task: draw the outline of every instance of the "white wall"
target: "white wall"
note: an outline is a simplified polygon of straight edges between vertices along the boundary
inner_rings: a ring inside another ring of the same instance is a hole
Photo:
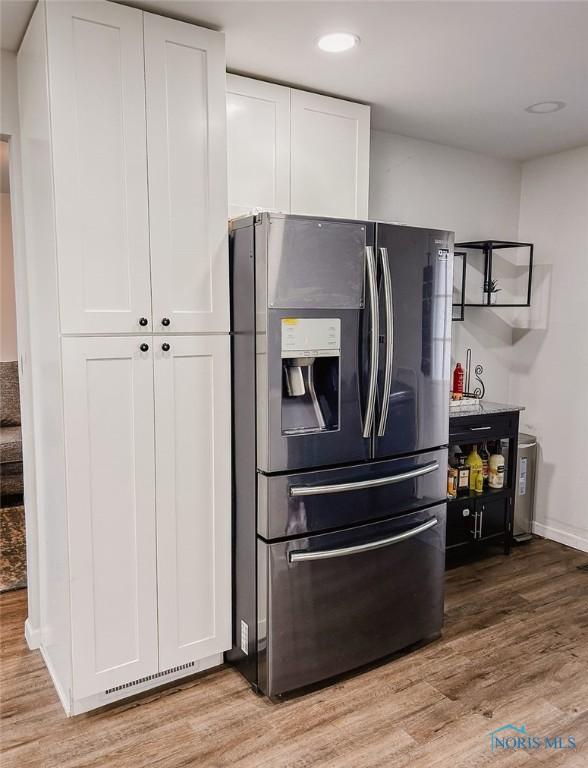
[[[588,146],[527,162],[523,166],[519,237],[535,244],[534,296],[531,311],[521,318],[514,334],[510,399],[524,403],[528,409],[521,416],[522,428],[539,437],[540,450],[536,494],[536,533],[588,551],[588,531],[586,454],[588,449],[588,251]]]
[[[14,281],[14,275],[10,194],[3,191],[0,195],[0,361],[17,361],[16,330],[16,315]]]
[[[371,138],[369,215],[371,219],[403,222],[411,225],[454,230],[456,234],[456,242],[474,239],[500,238],[516,240],[518,234],[521,170],[520,163],[490,157],[433,143],[373,130]],[[486,399],[507,402],[509,393],[509,348],[512,341],[512,329],[509,318],[504,313],[509,311],[468,308],[465,322],[453,322],[453,359],[465,363],[465,350],[471,346],[473,364],[481,363],[485,369]]]

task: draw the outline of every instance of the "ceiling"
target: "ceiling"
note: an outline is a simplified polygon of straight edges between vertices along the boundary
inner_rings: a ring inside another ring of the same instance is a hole
[[[227,68],[234,71],[371,104],[373,128],[512,159],[522,160],[588,143],[588,2],[447,2],[440,0],[433,2],[286,2],[167,0],[125,0],[128,4],[189,20],[226,32]],[[17,49],[35,0],[2,0],[2,48]],[[316,37],[328,31],[350,31],[361,37],[359,48],[339,55],[323,53],[315,46]],[[547,99],[567,102],[567,108],[554,114],[532,115],[524,107]]]

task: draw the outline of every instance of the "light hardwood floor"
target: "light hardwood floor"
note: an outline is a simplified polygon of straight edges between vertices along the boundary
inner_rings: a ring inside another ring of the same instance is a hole
[[[275,704],[252,693],[243,679],[232,668],[223,668],[178,686],[94,713],[66,720],[38,652],[27,652],[22,634],[26,610],[26,592],[7,593],[0,597],[1,622],[2,768],[47,767],[72,768],[230,766],[253,768],[310,767],[474,768],[478,766],[561,766],[575,768],[588,767],[588,573],[576,569],[588,556],[552,542],[538,540],[515,550],[510,558],[498,556],[448,572],[444,637],[429,646],[302,696]],[[491,752],[488,732],[508,723],[526,725],[530,734],[575,736],[576,751]]]

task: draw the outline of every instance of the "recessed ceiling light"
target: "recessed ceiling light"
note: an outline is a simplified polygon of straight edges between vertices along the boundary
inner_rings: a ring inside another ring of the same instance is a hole
[[[319,48],[326,52],[334,53],[346,51],[358,45],[360,41],[359,37],[353,34],[344,32],[337,32],[324,35],[319,38],[317,42]]]
[[[525,111],[534,114],[545,114],[559,111],[566,107],[566,103],[563,101],[557,101],[545,101],[536,103],[525,108]]]

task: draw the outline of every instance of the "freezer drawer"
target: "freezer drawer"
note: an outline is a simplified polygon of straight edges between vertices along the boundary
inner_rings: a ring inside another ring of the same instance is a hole
[[[258,685],[268,695],[273,696],[329,678],[400,650],[418,641],[436,638],[440,634],[443,620],[444,563],[446,504],[439,505],[385,521],[327,534],[271,544],[258,540],[259,594]]]
[[[258,534],[267,539],[281,538],[351,526],[430,506],[444,499],[446,495],[447,448],[391,460],[359,464],[341,468],[275,476],[258,474]]]

